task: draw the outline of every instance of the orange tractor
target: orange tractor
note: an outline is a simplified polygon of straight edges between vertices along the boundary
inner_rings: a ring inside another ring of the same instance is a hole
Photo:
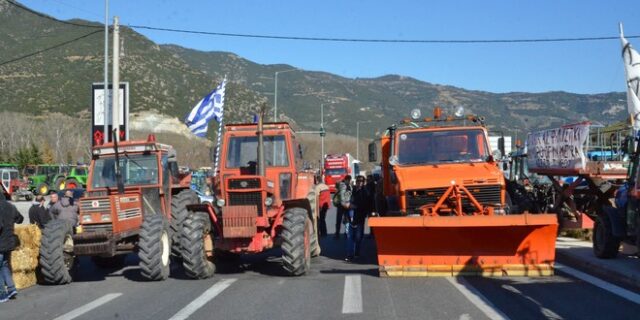
[[[189,205],[190,214],[183,224],[182,246],[183,250],[183,264],[188,277],[199,279],[214,276],[216,258],[226,254],[249,254],[258,253],[279,246],[282,252],[282,264],[287,274],[296,276],[305,274],[309,270],[312,256],[320,255],[317,231],[318,201],[319,195],[312,172],[299,171],[302,164],[302,151],[296,142],[294,132],[287,123],[262,123],[261,118],[257,124],[226,124],[221,146],[220,169],[213,187],[216,200],[214,204]]]
[[[384,276],[442,276],[471,275],[494,276],[553,275],[557,223],[555,215],[513,212],[509,195],[506,191],[504,176],[498,167],[499,151],[492,153],[489,147],[487,130],[484,125],[484,118],[472,115],[466,116],[459,109],[455,116],[443,116],[440,108],[435,108],[433,118],[420,118],[419,110],[413,110],[410,118],[388,128],[380,139],[381,147],[382,187],[378,197],[384,199],[380,216],[369,218],[369,224],[375,234],[380,272]],[[374,141],[369,147],[369,161],[377,161],[377,146]]]
[[[149,280],[165,280],[169,274],[170,255],[180,256],[179,231],[187,214],[186,205],[199,203],[197,194],[190,189],[190,174],[183,174],[178,171],[175,150],[170,146],[155,142],[155,137],[150,135],[148,140],[110,143],[94,147],[85,196],[77,200],[79,209],[79,220],[76,226],[71,221],[58,219],[50,221],[43,230],[40,251],[40,266],[45,282],[49,284],[65,284],[71,282],[76,256],[90,256],[99,267],[111,267],[122,264],[127,253],[138,251],[142,276]]]

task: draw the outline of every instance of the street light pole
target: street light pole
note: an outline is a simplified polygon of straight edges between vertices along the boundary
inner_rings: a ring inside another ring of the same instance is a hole
[[[103,101],[104,123],[104,131],[106,134],[104,142],[110,142],[111,138],[109,134],[108,126],[110,121],[109,120],[111,116],[111,112],[109,108],[110,107],[108,99],[108,66],[109,68],[108,57],[109,44],[108,38],[109,34],[108,29],[109,25],[108,16],[109,16],[108,9],[109,7],[108,0],[105,0],[105,6],[104,41],[104,97]]]
[[[322,170],[324,167],[324,153],[325,155],[324,148],[324,134],[321,134],[321,158]],[[324,104],[321,104],[321,123],[320,128],[321,126],[321,132],[324,132]]]
[[[288,69],[290,70],[279,71],[275,72],[275,76],[274,95],[274,115],[273,122],[277,122],[277,95],[278,89],[277,91],[278,85],[278,74],[288,72],[295,71],[299,69]]]

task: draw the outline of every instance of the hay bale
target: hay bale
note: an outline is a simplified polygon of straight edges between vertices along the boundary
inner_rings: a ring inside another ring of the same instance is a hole
[[[34,248],[20,248],[22,249],[12,251],[11,253],[10,262],[11,268],[13,272],[32,271],[36,269],[38,265],[39,250]]]
[[[14,233],[19,240],[17,250],[22,248],[39,249],[40,245],[41,237],[41,232],[39,228],[35,225],[31,224],[32,225],[16,225]]]
[[[17,289],[21,289],[29,287],[35,285],[37,282],[36,273],[35,271],[32,271],[28,272],[14,272],[13,275],[13,280],[15,284]]]

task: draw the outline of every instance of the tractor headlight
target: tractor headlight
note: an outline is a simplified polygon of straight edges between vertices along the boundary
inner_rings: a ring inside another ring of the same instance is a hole
[[[87,222],[91,222],[92,220],[92,218],[90,214],[87,214],[82,216],[82,221],[83,223]]]
[[[216,201],[216,205],[219,207],[224,207],[225,205],[225,200],[223,199],[217,199]]]
[[[273,203],[273,197],[266,197],[264,203],[267,206],[271,206]]]
[[[111,221],[111,217],[110,213],[103,213],[101,216],[101,221],[104,222],[109,222]]]

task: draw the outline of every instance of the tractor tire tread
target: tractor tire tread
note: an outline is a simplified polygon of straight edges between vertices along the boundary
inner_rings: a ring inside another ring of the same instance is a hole
[[[183,230],[181,240],[183,264],[184,269],[187,276],[193,279],[203,279],[212,277],[215,272],[215,265],[207,259],[204,246],[203,236],[211,231],[211,222],[207,214],[203,212],[191,212],[183,223]]]
[[[65,220],[55,220],[48,223],[42,231],[41,245],[39,251],[40,255],[39,259],[40,267],[43,277],[44,283],[57,285],[64,284],[72,283],[72,278],[70,270],[66,267],[64,253],[63,249],[65,238],[67,234],[72,234],[72,227],[71,223]]]
[[[145,215],[143,221],[140,232],[139,247],[138,254],[140,262],[141,275],[146,279],[152,281],[158,281],[167,279],[169,275],[170,270],[168,261],[166,267],[162,262],[162,256],[163,250],[161,238],[163,233],[168,230],[166,220],[162,215]],[[169,247],[171,240],[169,236]]]

